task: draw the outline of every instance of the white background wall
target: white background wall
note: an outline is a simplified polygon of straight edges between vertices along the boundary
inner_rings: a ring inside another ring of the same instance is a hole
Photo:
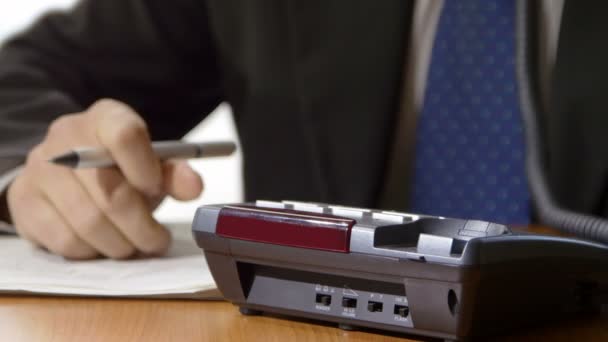
[[[155,213],[157,218],[164,221],[191,220],[195,210],[200,205],[206,203],[224,203],[241,201],[243,196],[241,170],[241,155],[239,151],[232,157],[192,161],[191,165],[203,176],[205,183],[205,190],[201,197],[193,201],[181,203],[168,198]],[[0,0],[0,42],[13,33],[26,27],[36,18],[49,9],[54,8],[68,9],[75,1],[73,0]],[[237,141],[236,132],[229,105],[223,104],[203,122],[186,135],[185,139],[193,141],[228,140]]]
[[[6,36],[14,32],[27,26],[33,19],[37,17],[46,10],[50,8],[69,8],[75,1],[73,0],[0,0],[0,40],[4,40]]]

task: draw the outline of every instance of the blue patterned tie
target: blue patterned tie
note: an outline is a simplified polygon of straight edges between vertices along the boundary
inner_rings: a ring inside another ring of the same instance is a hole
[[[423,108],[418,120],[414,180],[411,205],[414,212],[453,217],[482,219],[509,224],[527,224],[530,219],[530,198],[525,171],[525,147],[523,126],[518,99],[515,69],[515,0],[446,0],[439,21],[432,54]]]

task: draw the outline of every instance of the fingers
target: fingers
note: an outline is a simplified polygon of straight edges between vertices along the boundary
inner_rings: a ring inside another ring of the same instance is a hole
[[[117,169],[109,168],[102,169],[80,170],[75,173],[87,190],[96,206],[102,210],[105,215],[116,227],[120,227],[120,230],[127,240],[137,249],[147,254],[155,255],[164,253],[167,249],[171,240],[169,232],[153,218],[146,197],[137,191]]]
[[[53,253],[61,255],[67,258],[80,259],[88,259],[96,257],[98,254],[96,250],[81,239],[75,234],[51,204],[40,192],[32,191],[33,188],[24,187],[21,179],[17,178],[9,189],[9,193],[17,193],[20,195],[9,196],[8,204],[14,218],[14,223],[17,228],[18,233],[36,244],[44,247]]]
[[[135,248],[122,234],[119,228],[112,223],[101,209],[97,207],[88,193],[73,172],[66,168],[57,167],[51,172],[43,172],[37,175],[42,193],[53,205],[72,231],[82,240],[106,257],[117,259],[124,259],[134,254]],[[54,179],[48,179],[51,175]]]
[[[95,121],[95,136],[99,141],[109,152],[128,181],[138,190],[150,196],[157,196],[162,193],[162,185],[161,164],[159,159],[153,151],[147,127],[144,121],[128,106],[119,102],[110,100],[102,100],[93,105],[88,111]]]
[[[163,163],[163,178],[164,188],[167,193],[175,199],[185,201],[197,198],[203,190],[203,181],[199,174],[192,169],[186,161],[171,161]]]
[[[170,242],[170,233],[152,217],[152,208],[167,192],[177,199],[189,200],[199,195],[203,187],[201,178],[184,162],[162,164],[153,152],[147,128],[143,120],[128,106],[112,100],[103,100],[96,103],[83,113],[63,116],[53,122],[48,131],[45,140],[30,153],[23,171],[9,188],[7,196],[11,216],[20,235],[53,252],[71,258],[91,258],[100,254],[114,258],[124,258],[138,251],[148,254],[159,254],[165,252]],[[71,170],[49,164],[47,159],[79,146],[105,147],[118,164],[118,168]]]

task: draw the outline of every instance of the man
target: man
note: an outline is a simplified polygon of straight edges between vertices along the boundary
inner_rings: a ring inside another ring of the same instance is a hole
[[[246,199],[297,199],[350,205],[419,209],[416,198],[408,204],[409,195],[419,184],[410,169],[429,170],[417,156],[415,125],[419,113],[422,121],[430,96],[423,101],[427,69],[437,70],[433,36],[450,34],[449,20],[439,20],[444,3],[440,1],[144,1],[144,0],[81,1],[71,13],[46,16],[26,32],[10,41],[0,52],[0,129],[3,148],[34,147],[22,169],[14,171],[17,163],[3,165],[3,171],[17,173],[6,194],[4,219],[14,223],[20,235],[52,251],[70,258],[90,258],[99,255],[123,259],[135,252],[160,253],[167,247],[170,235],[154,220],[149,212],[162,196],[169,194],[179,199],[194,198],[202,190],[202,182],[185,163],[161,163],[152,154],[149,141],[179,138],[222,101],[231,103],[243,147]],[[605,81],[608,79],[608,47],[605,44],[606,21],[603,1],[592,6],[573,1],[522,1],[530,27],[529,40],[534,56],[534,87],[545,110],[539,118],[547,178],[560,206],[592,214],[606,215],[606,170],[608,170],[608,157],[595,151],[606,144],[607,117],[603,112]],[[118,169],[69,171],[49,164],[45,161],[52,156],[76,146],[105,146],[118,163]],[[474,17],[483,31],[489,20],[473,15],[486,1],[462,1],[473,12],[464,15],[463,26]],[[515,5],[494,0],[486,10],[498,15],[496,23],[515,23],[513,16],[504,19],[495,9]],[[514,202],[522,209],[520,217],[533,218],[524,188]],[[476,95],[470,97],[473,106],[484,101]],[[435,192],[423,187],[418,191],[423,196]],[[474,213],[478,203],[469,204]],[[472,172],[484,172],[476,166]]]

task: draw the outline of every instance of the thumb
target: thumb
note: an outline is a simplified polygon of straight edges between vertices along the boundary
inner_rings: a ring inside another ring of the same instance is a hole
[[[163,163],[163,185],[166,193],[177,200],[185,201],[197,198],[203,190],[203,182],[201,176],[192,169],[186,161],[168,161]]]

